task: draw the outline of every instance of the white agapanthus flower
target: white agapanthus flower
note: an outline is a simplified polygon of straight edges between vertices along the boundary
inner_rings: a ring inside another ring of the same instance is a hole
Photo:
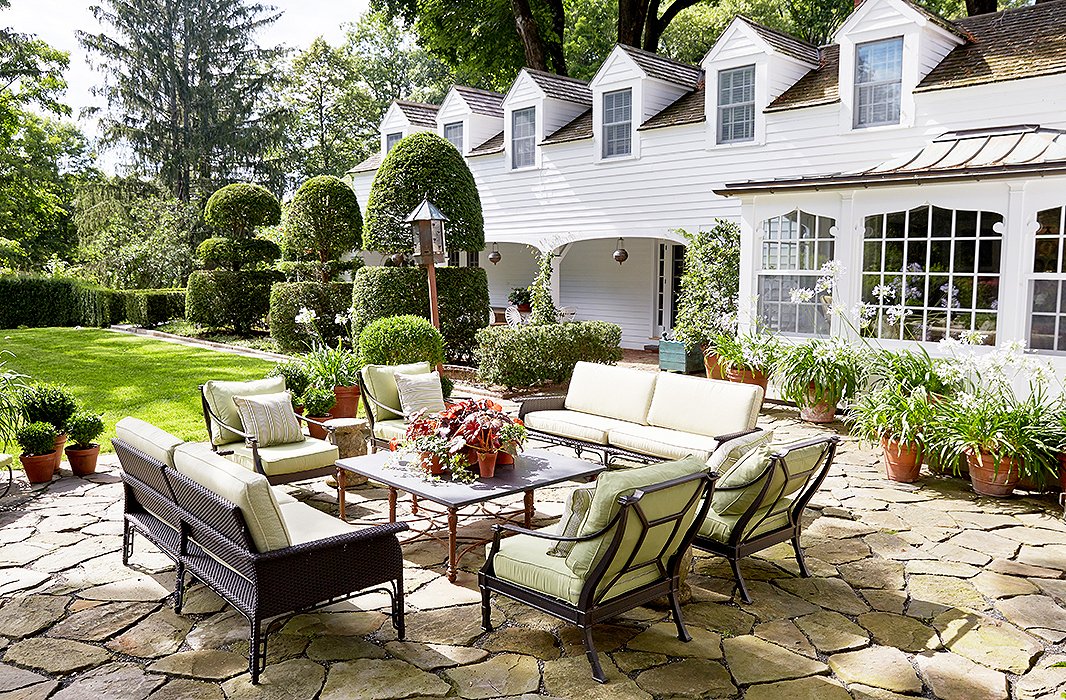
[[[834,284],[834,279],[829,276],[824,276],[819,278],[816,282],[814,290],[816,293],[823,294],[832,292]]]
[[[295,318],[296,323],[303,325],[312,325],[317,319],[317,315],[314,310],[302,307]]]
[[[969,330],[960,334],[959,339],[963,344],[974,345],[983,345],[988,336],[977,330]]]
[[[346,325],[349,321],[349,317],[343,313],[338,313],[335,317],[334,321],[336,325]]]
[[[894,286],[886,284],[878,284],[872,290],[873,296],[883,303],[887,301],[891,301],[895,298],[896,290]]]
[[[810,302],[814,296],[814,290],[807,288],[795,288],[790,290],[790,301],[794,304]]]
[[[907,309],[901,304],[886,308],[885,312],[887,321],[889,324],[894,326],[899,324],[902,320],[911,314],[911,311]]]

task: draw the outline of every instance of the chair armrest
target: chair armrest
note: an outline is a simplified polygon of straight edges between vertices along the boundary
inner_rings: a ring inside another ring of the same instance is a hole
[[[407,523],[398,522],[383,524],[354,531],[280,549],[270,551],[257,555],[257,562],[267,563],[287,558],[294,555],[319,553],[357,543],[368,542],[379,539],[394,539],[397,533],[408,530]]]
[[[557,396],[548,396],[527,398],[521,401],[519,409],[519,418],[523,418],[527,414],[534,411],[551,410],[559,410],[565,408],[566,395],[559,395]]]
[[[296,414],[297,418],[302,421],[309,424],[313,424],[322,428],[332,434],[336,431],[336,427],[327,424],[323,422],[317,421],[307,417],[300,414]]]
[[[720,445],[728,441],[758,432],[763,432],[763,428],[757,428],[748,429],[716,436],[714,438],[718,443]]]

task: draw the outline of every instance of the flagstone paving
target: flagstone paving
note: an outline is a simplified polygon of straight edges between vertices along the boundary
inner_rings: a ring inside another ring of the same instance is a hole
[[[122,492],[113,455],[106,457],[100,473],[85,479],[66,477],[32,492],[16,510],[0,511],[0,700],[148,700],[339,700],[351,698],[580,698],[584,700],[718,697],[757,700],[888,700],[919,697],[949,700],[1059,700],[1066,689],[1066,525],[1051,499],[1018,497],[1003,501],[977,498],[963,479],[928,475],[916,486],[885,481],[875,452],[845,439],[835,467],[809,509],[803,540],[813,578],[801,579],[787,543],[742,562],[755,602],[736,604],[726,562],[697,553],[688,579],[693,595],[683,612],[694,640],[680,643],[666,610],[640,608],[595,631],[609,684],[593,682],[577,630],[523,605],[499,599],[493,603],[494,633],[481,631],[476,578],[481,552],[466,557],[456,586],[443,578],[444,549],[432,542],[406,544],[407,639],[398,641],[384,613],[388,601],[376,595],[291,619],[269,640],[269,664],[258,687],[248,682],[246,621],[209,590],[197,584],[189,592],[181,616],[168,605],[174,574],[171,562],[139,540],[129,569],[121,565]],[[381,521],[387,510],[386,491],[368,484],[351,490],[348,504],[360,518]],[[769,409],[763,419],[781,441],[807,437],[822,429],[799,424],[790,410]],[[569,486],[538,492],[538,525],[549,525],[559,516]],[[321,482],[286,487],[298,498],[335,513],[335,495]],[[485,535],[483,522],[461,530],[467,538]]]

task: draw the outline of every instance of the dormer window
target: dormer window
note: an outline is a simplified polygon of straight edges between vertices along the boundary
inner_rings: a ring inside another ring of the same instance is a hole
[[[900,120],[903,39],[900,37],[860,44],[856,45],[855,99],[855,127],[863,127],[898,124]]]
[[[392,150],[394,146],[398,144],[402,140],[403,136],[402,132],[395,132],[387,134],[386,139],[386,153]]]
[[[444,138],[448,141],[461,153],[463,152],[463,123],[462,121],[445,124],[443,132]]]
[[[512,155],[512,169],[535,166],[536,116],[535,106],[517,110],[512,113],[511,151]]]
[[[607,158],[630,155],[632,151],[632,93],[630,89],[606,92],[603,96],[603,115],[602,119],[603,139],[603,157]]]
[[[749,66],[719,71],[718,78],[718,143],[735,143],[755,140],[755,66]]]

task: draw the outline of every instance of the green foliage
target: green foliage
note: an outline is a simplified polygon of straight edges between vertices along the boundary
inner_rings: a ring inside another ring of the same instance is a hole
[[[27,387],[24,382],[26,377],[9,366],[9,362],[15,356],[7,349],[0,351],[0,445],[7,445],[14,440],[16,430],[22,421],[21,398],[21,391]]]
[[[773,377],[782,396],[802,407],[812,407],[824,403],[834,406],[841,401],[855,396],[864,379],[865,365],[864,359],[857,346],[843,339],[834,337],[830,339],[814,338],[785,348],[775,364]]]
[[[353,285],[349,283],[295,282],[278,282],[271,287],[269,322],[271,336],[283,351],[304,350],[310,345],[312,338],[296,319],[302,308],[315,312],[316,337],[331,339],[347,335],[345,325],[336,323],[338,315],[346,318],[351,306]]]
[[[204,212],[204,221],[210,226],[220,231],[224,236],[235,239],[250,239],[257,227],[280,224],[281,216],[281,207],[277,198],[267,189],[259,185],[248,183],[234,183],[220,188],[211,195],[207,202]]]
[[[277,272],[268,271],[196,270],[189,276],[186,300],[186,320],[211,328],[229,328],[240,334],[247,334],[255,327],[262,326],[269,309],[271,285],[280,278]]]
[[[34,384],[24,389],[21,393],[20,400],[23,417],[27,423],[46,422],[59,431],[65,430],[67,423],[77,410],[77,404],[73,395],[67,390],[62,387],[51,384]]]
[[[532,301],[532,296],[529,288],[522,288],[516,287],[511,290],[508,295],[508,301],[510,304],[518,306],[523,305],[530,305]]]
[[[676,338],[690,347],[710,347],[719,335],[735,333],[740,272],[740,228],[733,222],[718,221],[711,231],[681,232],[687,241],[675,329]]]
[[[88,412],[81,411],[74,414],[68,422],[67,431],[71,440],[78,448],[83,449],[91,447],[96,439],[105,431],[105,425],[100,415]]]
[[[219,237],[205,239],[196,249],[196,259],[206,269],[212,270],[218,268],[236,271],[243,269],[260,269],[271,264],[281,256],[281,250],[278,244],[270,240],[261,238],[238,239]]]
[[[922,443],[923,432],[933,426],[934,408],[929,392],[921,387],[908,388],[897,385],[860,393],[850,407],[846,419],[850,426],[851,435],[867,442],[877,444],[883,437],[908,445],[918,445]]]
[[[441,326],[448,362],[471,363],[477,342],[475,335],[478,329],[488,325],[489,305],[487,276],[482,268],[438,268],[436,272]],[[429,317],[428,288],[425,269],[417,267],[378,267],[366,266],[357,271],[354,281],[352,329],[353,335],[358,335],[369,323],[379,318],[409,314]]]
[[[482,381],[511,388],[533,387],[541,384],[568,381],[578,361],[585,361],[612,364],[620,360],[623,355],[620,348],[621,328],[615,324],[599,321],[578,322],[514,327],[498,326],[484,328],[477,333],[478,348],[476,353],[479,377]]]
[[[133,290],[123,293],[125,303],[123,317],[129,323],[146,328],[151,328],[185,316],[186,289],[160,289],[156,290]]]
[[[749,371],[758,372],[768,375],[773,374],[784,352],[780,339],[775,335],[763,331],[736,336],[729,334],[720,334],[714,341],[714,346],[723,370]]]
[[[50,424],[45,422],[34,422],[21,427],[16,434],[16,439],[24,456],[35,456],[48,454],[55,451],[55,439],[58,431]]]
[[[361,257],[355,257],[349,260],[331,260],[324,264],[318,262],[306,261],[279,260],[274,267],[285,276],[286,281],[293,282],[318,282],[324,278],[333,279],[344,273],[352,274],[365,265]]]
[[[279,376],[284,378],[286,387],[291,393],[295,399],[303,394],[310,384],[310,377],[305,363],[300,360],[290,360],[285,362],[279,363],[272,367],[266,376],[270,377]]]
[[[435,133],[423,132],[406,137],[387,154],[376,174],[369,194],[364,223],[363,244],[366,249],[385,253],[412,253],[413,243],[410,224],[404,221],[426,195],[449,220],[445,225],[448,250],[481,251],[484,247],[484,223],[480,198],[475,181],[464,159],[450,143]]]
[[[536,325],[552,324],[558,322],[558,311],[552,298],[551,281],[553,270],[552,261],[557,255],[550,251],[542,251],[538,263],[538,274],[530,288],[532,309],[530,323]]]
[[[358,382],[358,372],[361,365],[359,358],[356,353],[346,348],[339,342],[335,348],[328,345],[320,345],[311,350],[304,358],[304,363],[308,374],[310,385],[317,388],[332,390],[336,386],[356,386]]]
[[[444,339],[440,332],[424,317],[412,315],[403,315],[377,319],[363,329],[359,337],[359,348],[362,361],[367,364],[394,365],[425,361],[435,365],[444,361]]]
[[[116,299],[116,293],[91,286],[73,279],[13,275],[0,277],[0,299],[4,300],[0,307],[0,328],[67,326],[103,326],[121,321],[124,314],[122,298]]]
[[[951,376],[948,370],[952,361],[946,358],[932,358],[923,346],[918,345],[915,349],[908,348],[896,351],[880,350],[873,355],[869,362],[868,386],[874,388],[898,386],[905,390],[920,388],[933,395],[950,396],[961,389],[961,377]]]
[[[335,405],[336,398],[332,388],[328,389],[313,386],[305,391],[299,400],[299,404],[304,406],[304,414],[309,417],[320,417],[328,415]]]
[[[297,191],[289,205],[285,220],[283,246],[286,257],[291,260],[312,260],[320,263],[323,283],[330,281],[328,263],[354,251],[362,246],[362,216],[357,198],[352,188],[338,178],[331,176],[319,176],[306,181]]]

